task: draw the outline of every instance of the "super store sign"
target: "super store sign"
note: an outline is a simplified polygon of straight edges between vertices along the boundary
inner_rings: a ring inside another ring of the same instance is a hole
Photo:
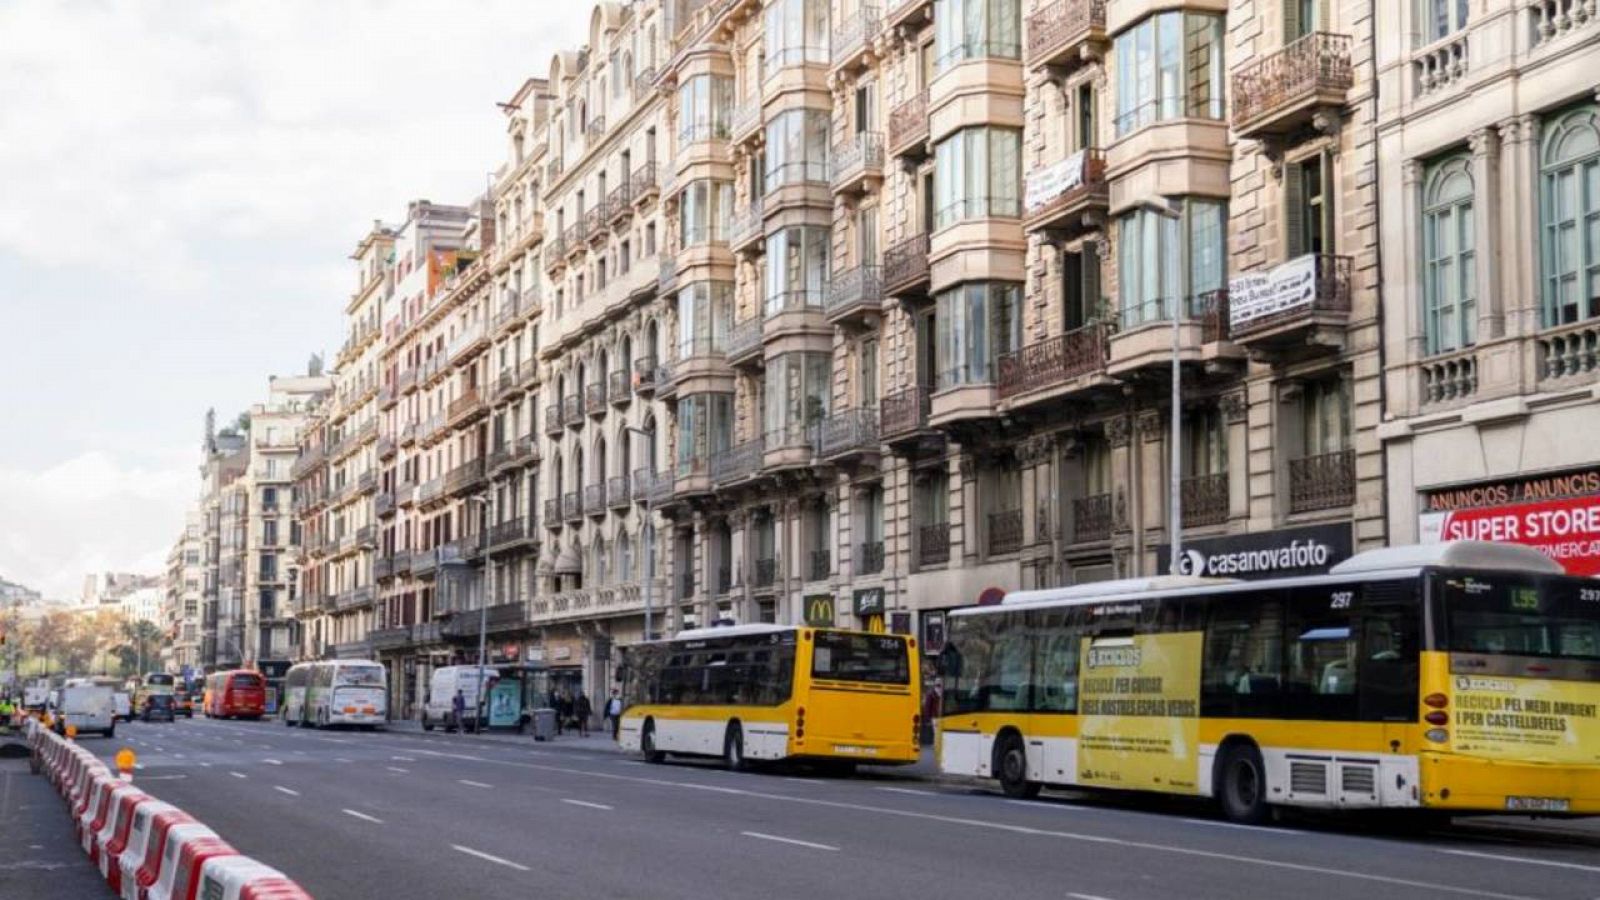
[[[1460,498],[1465,499],[1469,492],[1453,491],[1430,497],[1430,509],[1419,516],[1421,541],[1481,540],[1514,543],[1535,547],[1563,566],[1572,575],[1600,575],[1600,493],[1486,506],[1439,509]],[[1494,486],[1494,490],[1474,489],[1470,496],[1489,498],[1536,497],[1553,487],[1564,487],[1573,483],[1588,486],[1591,472],[1576,476],[1562,476]]]

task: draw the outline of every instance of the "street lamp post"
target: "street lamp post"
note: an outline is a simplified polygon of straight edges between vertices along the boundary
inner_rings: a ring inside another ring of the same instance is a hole
[[[486,669],[486,640],[488,599],[492,596],[493,574],[493,565],[486,557],[484,562],[485,568],[485,590],[480,602],[478,653],[477,694],[474,733],[481,734],[486,702],[484,680]],[[466,498],[468,502],[481,504],[485,511],[484,525],[487,523],[487,514],[488,500],[484,497],[473,495]]]
[[[1169,567],[1173,574],[1179,574],[1182,558],[1181,441],[1181,405],[1180,320],[1182,308],[1182,296],[1173,296],[1170,314],[1171,324],[1170,396],[1170,458],[1168,511],[1170,540]],[[1182,223],[1181,206],[1169,197],[1159,201],[1148,198],[1140,204],[1142,208],[1175,223]],[[1181,243],[1178,247],[1168,248],[1169,252],[1181,252]],[[1175,286],[1165,286],[1170,290]]]
[[[653,523],[653,508],[654,480],[656,473],[654,459],[654,443],[655,431],[629,425],[626,430],[647,439],[648,452],[645,457],[650,461],[651,483],[645,497],[645,514],[643,527],[647,563],[643,589],[644,611],[644,637],[646,641],[653,640],[653,598],[652,589],[655,567],[655,533]]]

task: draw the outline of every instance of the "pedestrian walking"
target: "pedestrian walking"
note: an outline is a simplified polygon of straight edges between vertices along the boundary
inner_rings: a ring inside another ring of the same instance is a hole
[[[464,722],[465,700],[464,693],[458,689],[452,700],[452,712],[455,724],[455,728],[460,732],[464,733]]]
[[[556,731],[557,736],[562,735],[565,729],[567,713],[567,703],[563,694],[551,691],[551,708],[555,711]]]
[[[577,718],[580,736],[586,738],[590,719],[592,715],[592,703],[584,692],[580,690],[575,702],[575,714]]]
[[[623,709],[623,704],[618,690],[613,688],[605,709],[605,716],[607,720],[614,740],[619,739],[620,719]]]

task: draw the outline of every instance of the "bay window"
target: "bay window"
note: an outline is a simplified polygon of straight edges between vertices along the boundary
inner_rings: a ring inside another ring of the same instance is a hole
[[[679,358],[684,359],[723,352],[733,313],[733,285],[728,282],[697,282],[680,289],[678,302]]]
[[[942,228],[967,219],[993,217],[1015,218],[1020,216],[1022,176],[1020,156],[1021,132],[1015,129],[991,127],[971,127],[959,131],[939,143],[935,149],[935,181],[936,227]]]
[[[690,77],[679,87],[679,116],[678,141],[680,148],[695,142],[726,139],[729,135],[733,90],[733,78],[704,74]]]
[[[679,476],[691,474],[697,469],[703,468],[712,455],[728,450],[731,444],[733,420],[733,394],[720,392],[689,395],[680,400],[677,458]]]
[[[783,229],[766,239],[765,310],[769,316],[790,308],[823,306],[830,270],[830,229],[819,226],[796,226]]]
[[[1540,212],[1544,291],[1544,325],[1548,327],[1571,323],[1600,316],[1600,107],[1588,105],[1544,123],[1541,151],[1541,207]]]
[[[1430,165],[1425,177],[1423,220],[1425,350],[1429,355],[1449,351],[1474,344],[1476,335],[1473,182],[1470,170],[1470,155],[1458,154]]]
[[[766,7],[764,35],[766,51],[765,72],[768,77],[785,67],[811,63],[825,65],[830,63],[830,27],[829,0],[774,0]]]
[[[1223,118],[1223,17],[1214,14],[1173,12],[1153,15],[1115,38],[1117,93],[1116,133],[1118,137],[1160,121],[1186,117],[1216,119]]]
[[[985,384],[994,381],[994,362],[1000,355],[1020,349],[1022,326],[1021,284],[1006,282],[961,284],[939,294],[936,299],[936,361],[939,390],[969,384]]]
[[[730,232],[734,198],[733,186],[731,182],[702,179],[690,183],[682,193],[679,206],[680,233],[684,248],[699,244],[725,243]]]
[[[765,190],[770,191],[787,184],[828,181],[829,137],[830,123],[829,114],[826,110],[798,109],[780,112],[766,124],[765,167]]]
[[[935,28],[935,66],[940,73],[963,61],[985,58],[1019,59],[1021,55],[1021,21],[1020,0],[936,0],[934,16]]]
[[[1226,272],[1226,206],[1222,201],[1187,198],[1179,219],[1173,219],[1149,210],[1138,209],[1119,218],[1118,269],[1120,317],[1124,329],[1155,321],[1165,321],[1180,313],[1180,299],[1191,298],[1190,314],[1197,313],[1199,296],[1224,287]]]
[[[766,370],[764,396],[764,420],[767,450],[808,443],[815,426],[829,414],[831,390],[831,354],[823,352],[792,352],[778,356],[769,362]]]

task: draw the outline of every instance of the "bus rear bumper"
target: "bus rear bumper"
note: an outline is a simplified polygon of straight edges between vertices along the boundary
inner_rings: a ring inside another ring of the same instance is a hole
[[[835,740],[824,737],[815,738],[810,737],[803,739],[790,740],[790,755],[794,757],[847,761],[876,765],[908,765],[920,761],[920,748],[908,742],[875,741],[850,738]]]
[[[1518,814],[1561,813],[1580,814],[1600,814],[1600,766],[1520,763],[1439,753],[1424,753],[1420,755],[1424,806],[1437,809]]]

